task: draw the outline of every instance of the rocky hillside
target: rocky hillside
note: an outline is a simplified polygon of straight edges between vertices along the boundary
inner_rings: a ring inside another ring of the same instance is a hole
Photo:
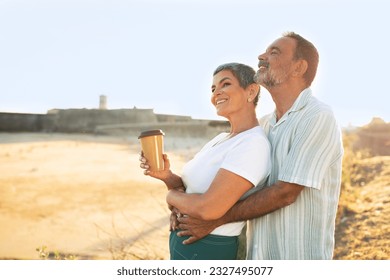
[[[344,133],[344,143],[345,153],[343,165],[343,183],[336,229],[336,238],[335,259],[390,259],[390,136],[390,124],[375,118],[370,124]]]

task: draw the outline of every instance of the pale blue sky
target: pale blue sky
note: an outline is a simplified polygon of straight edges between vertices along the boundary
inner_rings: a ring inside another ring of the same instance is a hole
[[[313,42],[318,48],[320,55],[320,63],[317,77],[312,87],[316,96],[333,107],[335,114],[342,126],[367,124],[376,115],[390,122],[390,91],[387,84],[390,62],[389,18],[390,6],[386,0],[325,0],[321,1],[243,0],[146,0],[141,1],[129,0],[0,0],[0,111],[13,112],[44,113],[51,108],[97,108],[99,95],[107,95],[109,109],[128,108],[153,108],[156,113],[188,115],[194,118],[218,119],[210,102],[210,85],[214,68],[225,62],[241,62],[257,67],[257,55],[262,53],[268,45],[286,31],[295,31]],[[274,107],[268,92],[263,89],[258,113],[259,117],[272,111]]]

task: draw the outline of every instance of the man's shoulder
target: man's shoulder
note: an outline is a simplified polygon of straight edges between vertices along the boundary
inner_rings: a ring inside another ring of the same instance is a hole
[[[313,116],[311,117],[320,116],[325,117],[331,119],[335,119],[335,116],[332,107],[314,96],[311,96],[311,97],[308,102],[304,109],[304,113],[305,117],[308,117]]]

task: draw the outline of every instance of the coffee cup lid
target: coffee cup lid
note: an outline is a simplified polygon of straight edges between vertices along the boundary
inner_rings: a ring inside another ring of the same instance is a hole
[[[165,135],[163,131],[159,129],[155,130],[142,131],[138,138],[138,139],[149,136],[164,135]]]

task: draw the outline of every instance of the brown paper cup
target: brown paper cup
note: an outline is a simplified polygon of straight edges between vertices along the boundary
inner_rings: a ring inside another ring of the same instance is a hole
[[[143,131],[138,138],[140,140],[142,149],[144,156],[147,160],[151,171],[159,171],[164,170],[164,163],[162,153],[163,155],[164,149],[163,139],[164,133],[160,130],[150,130],[148,131]]]

